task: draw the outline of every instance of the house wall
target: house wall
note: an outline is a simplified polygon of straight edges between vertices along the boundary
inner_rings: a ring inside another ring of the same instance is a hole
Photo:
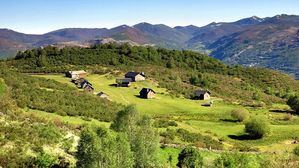
[[[140,81],[145,80],[145,77],[139,74],[140,75],[135,76],[135,79],[132,80],[136,81]]]
[[[204,100],[210,99],[210,95],[207,93],[205,93],[203,97]]]
[[[147,97],[148,99],[153,98],[155,97],[155,93],[153,92],[149,92],[147,95]]]

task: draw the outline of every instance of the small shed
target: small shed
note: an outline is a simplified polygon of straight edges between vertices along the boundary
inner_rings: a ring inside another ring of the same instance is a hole
[[[93,89],[92,85],[86,84],[88,85],[85,85],[83,89],[84,89],[84,92],[93,92],[94,91],[94,87]]]
[[[97,96],[99,96],[101,98],[109,99],[109,96],[103,92],[99,92],[98,94],[97,92]]]
[[[129,72],[125,74],[125,78],[131,78],[132,82],[142,81],[146,79],[145,78],[144,72]]]
[[[87,76],[87,72],[83,70],[78,70],[80,71],[69,71],[65,73],[65,76],[73,79],[74,80],[82,78],[85,78]]]
[[[131,84],[132,79],[130,78],[120,78],[116,79],[116,86],[119,87],[129,87]]]
[[[205,100],[210,99],[211,92],[209,90],[205,90],[199,89],[201,90],[197,90],[194,92],[194,96],[193,99],[198,100]]]
[[[92,86],[92,85],[89,81],[84,79],[82,82],[77,85],[78,86],[80,87],[78,88],[83,88],[83,89],[88,85]]]
[[[155,91],[149,88],[144,88],[138,93],[140,94],[140,98],[151,99],[149,98],[154,98],[156,93]]]

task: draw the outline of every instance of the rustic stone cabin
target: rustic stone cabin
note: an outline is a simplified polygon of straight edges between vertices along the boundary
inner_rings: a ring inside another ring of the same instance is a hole
[[[84,89],[87,85],[93,86],[92,85],[92,84],[86,80],[84,79],[79,85],[79,87]]]
[[[125,74],[125,78],[131,78],[133,83],[134,82],[145,80],[145,77],[144,72],[129,72]]]
[[[87,76],[87,72],[83,70],[78,70],[80,71],[69,71],[65,73],[65,76],[73,79],[74,80],[82,78],[85,78]]]
[[[205,100],[210,99],[211,92],[208,90],[197,90],[194,92],[194,96],[193,99],[198,100]]]
[[[103,92],[99,92],[98,94],[97,92],[97,96],[99,96],[101,98],[109,99],[109,96]]]
[[[130,78],[120,78],[116,79],[116,86],[119,87],[129,87],[131,84],[132,79]]]
[[[86,85],[85,85],[83,89],[84,89],[84,92],[93,92],[94,91],[94,87],[93,89],[92,85],[88,84]]]
[[[144,88],[138,93],[140,94],[140,98],[151,99],[149,98],[154,98],[156,93],[155,91],[149,88]]]

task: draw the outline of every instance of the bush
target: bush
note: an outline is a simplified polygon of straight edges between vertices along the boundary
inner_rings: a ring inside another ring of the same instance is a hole
[[[297,113],[299,113],[299,96],[298,95],[296,96],[292,96],[288,99],[287,104]]]
[[[299,156],[299,146],[296,146],[293,151],[294,154],[298,156]]]
[[[154,123],[154,126],[160,128],[166,128],[170,126],[172,126],[177,127],[178,125],[175,121],[171,121],[162,119],[158,120],[157,119]]]
[[[245,109],[234,109],[236,110],[232,110],[231,115],[232,117],[240,122],[242,122],[247,119],[248,119],[249,115],[249,112]]]
[[[284,121],[291,121],[292,119],[292,114],[288,113],[284,115],[283,118]]]
[[[185,167],[188,168],[198,168],[203,166],[203,158],[200,154],[198,150],[192,147],[186,147],[188,148],[183,149],[180,153],[178,157],[178,162],[177,166],[181,168]]]
[[[268,133],[269,133],[269,127],[267,122],[263,120],[255,118],[251,119],[250,121],[246,122],[245,127],[245,132],[248,133],[251,138],[253,138],[257,139],[262,138]]]
[[[256,158],[256,157],[247,154],[231,153],[222,153],[214,162],[214,167],[221,168],[238,168],[240,167],[245,168],[260,167],[260,165]]]

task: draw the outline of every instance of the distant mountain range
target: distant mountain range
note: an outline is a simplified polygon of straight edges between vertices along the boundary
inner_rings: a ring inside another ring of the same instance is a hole
[[[171,27],[161,24],[140,23],[133,26],[122,25],[111,29],[101,28],[96,28],[92,29],[86,28],[68,28],[58,30],[41,35],[35,35],[25,34],[6,29],[0,29],[0,57],[5,57],[12,56],[18,51],[38,47],[50,45],[55,45],[59,47],[70,46],[79,46],[83,47],[98,43],[105,43],[113,41],[122,43],[127,42],[133,45],[148,45],[178,49],[187,49],[209,53],[212,56],[230,64],[240,64],[248,66],[260,66],[284,71],[295,76],[299,80],[299,16],[293,15],[278,15],[273,17],[261,18],[255,16],[228,23],[224,22],[216,23],[212,23],[202,27],[192,26],[194,25]]]

